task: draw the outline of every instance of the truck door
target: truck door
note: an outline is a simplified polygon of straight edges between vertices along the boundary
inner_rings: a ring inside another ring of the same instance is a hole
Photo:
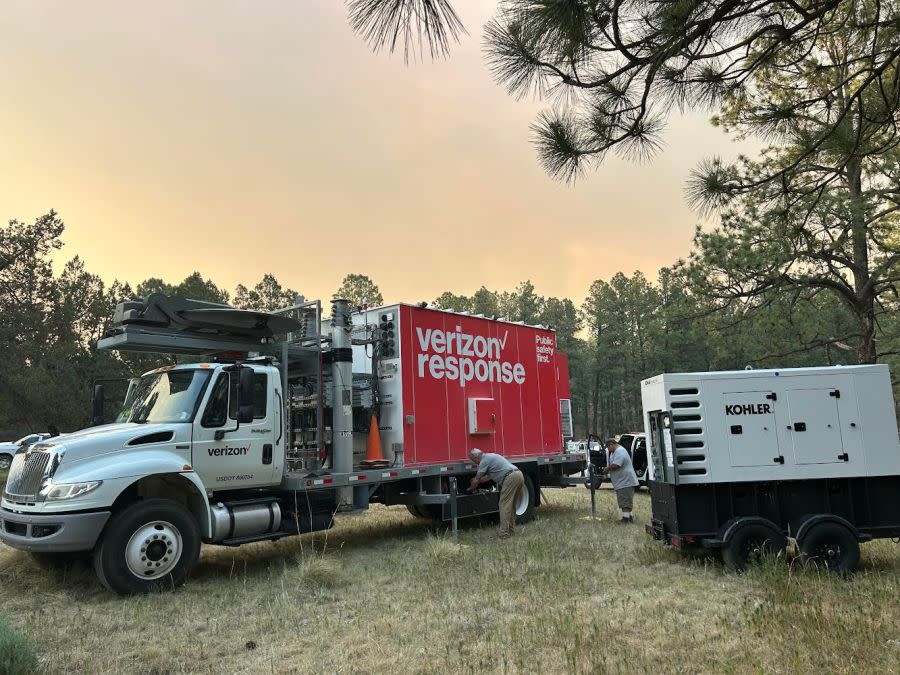
[[[280,412],[273,403],[275,384],[271,375],[264,371],[254,373],[254,418],[252,423],[237,425],[237,374],[222,370],[216,374],[216,378],[210,387],[206,404],[194,427],[193,466],[209,490],[220,490],[272,485],[281,481],[281,461],[275,461],[276,424],[281,424]]]
[[[771,391],[753,391],[751,392],[726,392],[723,396],[725,419],[725,431],[728,441],[731,466],[736,467],[769,466],[779,463],[776,459],[782,455],[779,448],[776,423],[775,408],[776,399]]]
[[[846,461],[840,426],[837,389],[797,389],[786,392],[790,417],[787,423],[788,431],[793,447],[794,457],[796,464],[815,464],[838,463]]]

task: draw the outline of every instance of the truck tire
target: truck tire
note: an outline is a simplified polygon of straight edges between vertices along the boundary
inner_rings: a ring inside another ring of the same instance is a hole
[[[182,585],[199,556],[201,541],[199,528],[192,514],[179,503],[164,499],[147,499],[136,502],[112,517],[94,553],[94,569],[101,582],[110,590],[122,595],[131,595],[160,590],[170,590]]]
[[[407,509],[409,513],[418,518],[436,523],[442,522],[442,509],[440,505],[428,504],[422,504],[418,505],[407,505]]]
[[[860,556],[859,542],[854,534],[844,526],[834,522],[825,521],[811,527],[799,544],[800,550],[807,565],[841,574],[847,574],[855,570],[858,565]]]
[[[737,572],[742,572],[752,565],[758,564],[767,558],[774,557],[783,552],[787,545],[786,537],[773,526],[758,522],[750,522],[738,528],[722,548],[722,556],[726,566]]]
[[[516,505],[516,524],[523,524],[531,521],[534,517],[534,511],[537,501],[537,488],[535,484],[534,479],[530,474],[523,472],[524,480],[522,490]]]
[[[0,471],[7,471],[11,466],[12,460],[12,456],[7,454],[0,454]]]
[[[417,518],[430,520],[430,516],[424,512],[421,506],[417,505],[407,505],[406,508],[410,514]]]

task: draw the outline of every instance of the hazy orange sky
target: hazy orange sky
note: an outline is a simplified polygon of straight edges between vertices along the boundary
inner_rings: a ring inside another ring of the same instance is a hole
[[[238,282],[254,284],[266,271],[309,297],[328,298],[348,271],[371,275],[389,302],[432,299],[445,290],[470,294],[482,284],[504,290],[529,277],[541,294],[583,299],[591,280],[640,269],[652,278],[658,268],[687,253],[697,216],[686,206],[682,189],[688,172],[704,155],[734,155],[737,147],[701,113],[670,120],[663,152],[649,166],[611,160],[572,187],[552,181],[537,164],[528,129],[542,103],[515,101],[493,82],[481,56],[482,26],[497,5],[493,0],[456,0],[469,34],[446,61],[404,65],[401,55],[374,54],[348,27],[342,0],[293,0],[258,2],[7,1],[0,16],[0,138],[0,219],[30,220],[54,207],[66,222],[64,257],[80,254],[91,271],[134,283],[152,275],[176,282],[195,269],[231,291]]]

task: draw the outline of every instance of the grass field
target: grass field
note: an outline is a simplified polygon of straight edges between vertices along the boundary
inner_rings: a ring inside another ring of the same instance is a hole
[[[580,488],[546,492],[547,504],[538,510],[538,518],[507,541],[497,541],[490,523],[464,528],[459,548],[438,531],[411,517],[403,508],[373,508],[369,514],[345,518],[330,532],[235,549],[207,547],[189,583],[176,593],[124,599],[105,593],[86,568],[44,571],[25,554],[0,547],[0,613],[34,642],[44,672],[129,673],[359,673],[504,672],[509,673],[744,672],[900,672],[900,547],[887,540],[864,545],[861,569],[850,581],[805,571],[784,561],[737,577],[711,557],[681,555],[647,539],[641,527],[616,524],[613,495],[603,490],[599,496],[599,522],[589,520],[589,492]],[[636,508],[639,523],[649,517],[649,496],[639,493]]]

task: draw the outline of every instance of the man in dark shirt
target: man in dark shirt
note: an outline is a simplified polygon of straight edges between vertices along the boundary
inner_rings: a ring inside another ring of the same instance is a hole
[[[513,530],[515,523],[515,508],[524,485],[524,477],[520,470],[499,454],[493,453],[483,453],[480,449],[474,448],[469,453],[470,458],[478,468],[476,475],[471,479],[470,488],[475,489],[479,484],[493,481],[498,487],[500,491],[500,527],[498,535],[501,539],[513,535]]]

